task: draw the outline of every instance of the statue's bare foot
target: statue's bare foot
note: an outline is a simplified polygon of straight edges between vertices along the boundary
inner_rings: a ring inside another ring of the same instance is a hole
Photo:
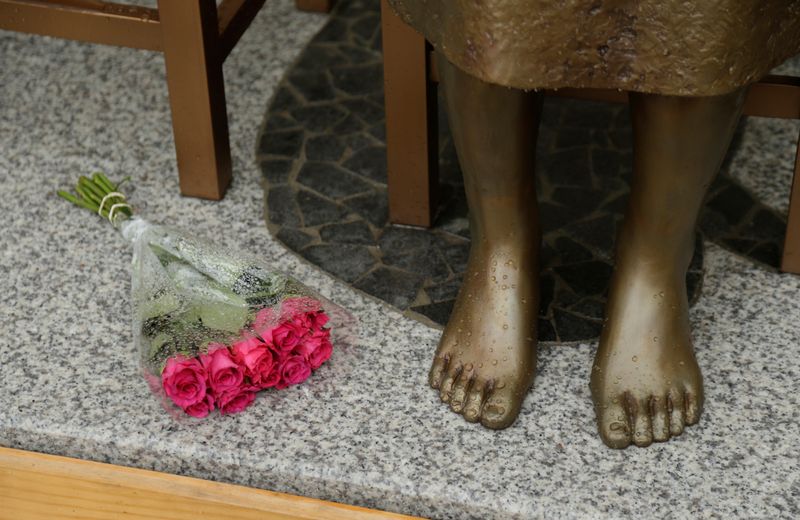
[[[620,268],[615,274],[608,309],[608,319],[602,334],[591,377],[591,388],[601,437],[609,447],[624,448],[632,443],[642,447],[680,435],[686,425],[696,424],[700,416],[703,403],[703,389],[701,372],[696,361],[691,341],[686,291],[683,276],[665,273],[671,270],[629,269]]]
[[[439,390],[442,401],[449,404],[452,410],[471,422],[480,422],[486,427],[500,429],[509,426],[516,419],[525,396],[533,381],[536,365],[536,324],[538,309],[538,266],[529,245],[492,246],[474,244],[463,284],[450,319],[439,345],[430,373],[430,385]]]

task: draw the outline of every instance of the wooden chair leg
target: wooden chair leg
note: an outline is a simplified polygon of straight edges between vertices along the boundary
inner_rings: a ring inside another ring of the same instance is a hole
[[[297,9],[302,11],[317,12],[321,12],[325,13],[330,12],[333,6],[334,0],[295,0],[295,4]]]
[[[394,223],[428,227],[432,224],[433,212],[436,207],[436,189],[438,185],[438,130],[436,86],[429,78],[430,67],[428,45],[424,38],[401,20],[391,9],[386,0],[382,0],[381,9],[383,43],[389,206],[389,219]]]
[[[163,33],[163,43],[181,193],[187,196],[218,200],[222,198],[231,180],[231,161],[222,67],[223,57],[219,53],[217,8],[215,0],[159,0],[159,15]]]
[[[787,222],[787,230],[785,239],[781,270],[789,273],[800,274],[800,138],[799,136],[795,163],[793,180],[792,184]]]

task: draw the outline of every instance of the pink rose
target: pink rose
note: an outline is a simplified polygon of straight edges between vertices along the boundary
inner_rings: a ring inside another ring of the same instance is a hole
[[[275,387],[281,389],[303,382],[311,375],[311,368],[308,362],[302,356],[294,355],[286,358],[280,366],[281,381]]]
[[[221,414],[226,415],[240,412],[247,408],[255,399],[255,392],[247,388],[234,388],[217,396],[217,402]]]
[[[329,322],[329,317],[321,310],[316,312],[308,313],[307,316],[311,322],[313,328],[320,329]]]
[[[299,343],[305,334],[305,331],[297,324],[291,321],[287,321],[272,329],[271,335],[277,349],[281,351],[290,351]]]
[[[162,374],[162,385],[167,395],[178,407],[185,408],[196,404],[205,399],[207,387],[207,372],[201,363],[196,359],[191,359],[181,356],[177,356],[168,359]]]
[[[272,308],[263,308],[256,313],[253,325],[253,331],[257,334],[263,337],[263,334],[274,326],[278,320],[278,317]]]
[[[242,384],[244,377],[243,369],[235,361],[227,348],[218,348],[215,350],[209,350],[209,354],[200,356],[200,360],[208,375],[209,383],[216,396],[234,388],[238,388]]]
[[[323,338],[318,348],[315,349],[309,356],[308,360],[311,367],[314,370],[318,369],[321,365],[331,357],[333,348],[332,344],[327,338]]]
[[[256,386],[263,387],[269,380],[270,376],[273,372],[277,372],[273,354],[266,344],[257,338],[250,338],[234,344],[232,348],[234,358],[238,364],[245,367],[245,373]]]
[[[193,417],[200,418],[206,417],[215,407],[213,396],[209,393],[207,393],[204,399],[183,409],[189,415]]]
[[[293,350],[293,352],[303,356],[307,359],[311,354],[313,352],[319,348],[323,341],[328,339],[329,335],[329,331],[325,330],[318,330],[305,336],[302,340]]]

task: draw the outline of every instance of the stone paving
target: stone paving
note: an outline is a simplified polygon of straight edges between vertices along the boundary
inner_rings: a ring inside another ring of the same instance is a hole
[[[446,324],[459,288],[469,252],[468,213],[459,166],[442,109],[439,124],[441,198],[434,227],[426,230],[389,225],[387,212],[385,138],[379,6],[378,0],[341,0],[327,25],[312,41],[284,79],[270,105],[258,150],[265,183],[268,228],[280,241],[310,261],[353,286],[404,311],[409,315],[441,325]],[[555,98],[546,98],[537,148],[537,177],[543,236],[539,333],[541,341],[573,342],[591,340],[599,335],[612,263],[613,242],[625,208],[631,173],[631,130],[626,106]],[[779,264],[786,217],[759,202],[752,194],[726,174],[726,167],[710,189],[708,202],[701,215],[696,252],[686,280],[692,302],[699,296],[703,277],[703,237],[775,269]]]

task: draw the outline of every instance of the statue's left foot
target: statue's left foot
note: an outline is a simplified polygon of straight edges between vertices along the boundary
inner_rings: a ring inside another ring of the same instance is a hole
[[[608,308],[608,316],[592,371],[591,388],[596,411],[599,431],[603,441],[612,448],[624,448],[632,444],[642,447],[680,435],[686,425],[693,425],[699,420],[703,402],[702,376],[696,360],[691,342],[685,286],[681,276],[665,276],[663,271],[657,275],[620,269],[616,272]]]

